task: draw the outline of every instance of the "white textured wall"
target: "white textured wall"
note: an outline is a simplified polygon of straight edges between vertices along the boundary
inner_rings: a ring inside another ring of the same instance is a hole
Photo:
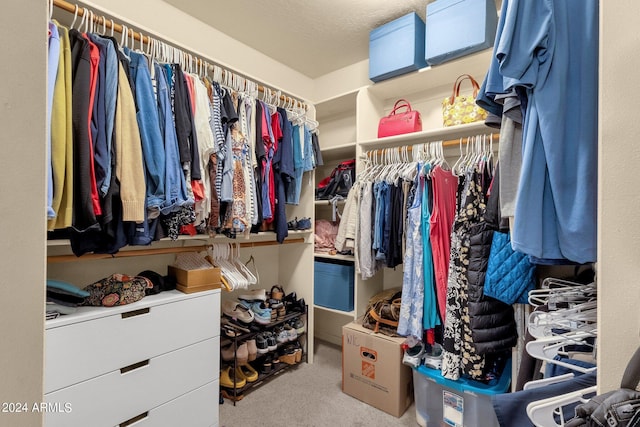
[[[600,56],[600,107],[599,116],[600,138],[599,161],[599,218],[598,277],[599,293],[598,384],[602,392],[619,386],[621,376],[631,355],[640,343],[639,335],[640,331],[640,198],[636,185],[640,160],[640,145],[637,140],[640,130],[637,101],[640,97],[640,87],[635,80],[640,66],[640,34],[628,30],[640,25],[640,15],[629,11],[637,11],[637,2],[633,0],[621,0],[614,2],[601,1]]]
[[[45,137],[46,49],[47,43],[45,2],[41,0],[26,0],[3,5],[0,15],[0,80],[0,144],[2,148],[0,159],[0,237],[0,325],[1,346],[0,355],[0,402],[23,402],[28,404],[28,413],[6,413],[0,407],[0,426],[31,427],[41,425],[41,414],[31,412],[33,403],[42,402],[42,396],[45,257],[45,158],[44,143]]]

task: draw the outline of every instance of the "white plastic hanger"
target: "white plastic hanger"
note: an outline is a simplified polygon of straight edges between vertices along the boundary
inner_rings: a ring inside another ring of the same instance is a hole
[[[74,29],[73,28],[77,19],[78,13],[78,6],[76,3],[74,11],[74,17],[70,26],[70,29]]]
[[[585,396],[589,394],[597,392],[597,386],[593,386],[569,393],[531,402],[527,406],[527,414],[533,424],[537,427],[560,427],[565,426],[567,420],[564,420],[561,407],[578,402],[585,403],[589,400]],[[560,425],[556,420],[557,416],[560,420]]]
[[[531,356],[543,361],[567,368],[578,372],[587,373],[592,371],[596,368],[587,368],[553,359],[557,356],[560,349],[567,345],[579,344],[580,345],[591,345],[584,340],[596,336],[595,330],[591,331],[585,331],[571,332],[564,334],[532,340],[526,344],[526,350]]]

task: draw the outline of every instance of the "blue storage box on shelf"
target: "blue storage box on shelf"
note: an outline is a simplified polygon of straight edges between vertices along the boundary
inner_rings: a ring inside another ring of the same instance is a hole
[[[375,29],[370,32],[369,47],[369,76],[370,80],[377,82],[426,67],[426,63],[424,55],[425,43],[425,23],[416,13],[412,12]]]
[[[354,306],[354,266],[352,262],[346,261],[322,259],[324,260],[314,260],[314,304],[333,309],[349,312],[353,310]]]
[[[436,65],[469,54],[488,48],[494,44],[498,21],[495,0],[437,0],[427,5],[426,10],[426,25],[425,60],[430,65]]]
[[[491,402],[491,395],[505,393],[509,388],[511,380],[511,359],[505,365],[502,375],[495,384],[487,384],[465,378],[454,381],[442,377],[441,371],[429,368],[423,365],[413,370],[414,393],[417,423],[423,427],[438,427],[442,426],[461,427],[500,427]]]

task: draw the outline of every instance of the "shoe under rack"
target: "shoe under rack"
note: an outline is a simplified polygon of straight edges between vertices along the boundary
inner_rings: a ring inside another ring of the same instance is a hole
[[[221,377],[226,370],[232,387],[223,386],[221,378],[220,387],[222,395],[233,402],[234,407],[237,401],[242,400],[246,393],[285,371],[295,367],[300,363],[307,362],[307,346],[308,308],[306,304],[304,312],[294,312],[286,314],[283,319],[264,325],[253,324],[249,325],[238,324],[226,317],[222,318],[221,349],[231,347],[235,356],[241,344],[253,339],[264,333],[271,333],[298,319],[302,320],[305,329],[303,333],[296,332],[296,339],[285,342],[279,342],[274,335],[275,346],[262,353],[258,351],[256,358],[248,363],[258,374],[258,378],[248,381],[236,377],[236,373],[239,367],[238,358],[234,356],[231,361],[224,361],[221,355],[221,365],[227,365],[221,369]],[[300,349],[300,353],[288,353],[281,355],[282,349],[291,347]],[[268,363],[267,359],[271,359],[271,368],[265,372],[264,366]],[[280,363],[273,363],[277,359]]]

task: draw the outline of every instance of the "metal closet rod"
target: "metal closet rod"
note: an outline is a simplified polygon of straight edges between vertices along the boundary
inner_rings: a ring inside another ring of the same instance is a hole
[[[406,149],[408,152],[412,152],[413,145],[419,145],[424,144],[435,143],[439,141],[428,141],[430,142],[418,143],[412,145],[400,146],[378,149],[371,150],[364,152],[364,155],[369,156],[377,154],[378,155],[383,155],[387,152],[397,150],[402,150]],[[444,147],[459,146],[462,142],[462,144],[473,143],[472,137],[464,137],[457,139],[442,141],[442,146]],[[490,134],[486,134],[487,137],[492,136],[494,139],[494,143],[498,144],[500,133],[492,133]]]
[[[77,15],[82,17],[85,12],[85,8],[89,12],[91,8],[81,7],[63,0],[52,0],[54,6],[73,14],[77,13]],[[107,20],[103,15],[95,14],[95,11],[93,16],[89,15],[86,19],[91,19],[97,24],[103,25],[110,29],[113,28],[115,32],[123,33],[124,29],[122,24],[116,23],[111,20]],[[132,30],[127,27],[128,36],[147,45],[151,42],[152,38]],[[282,102],[294,101],[302,108],[308,110],[307,103],[291,97],[280,95],[279,98]],[[209,61],[206,61],[197,56],[190,54],[196,61],[199,66],[210,65]],[[229,73],[232,75],[240,75],[236,73],[216,64],[222,71],[222,75]],[[268,88],[258,84],[257,87],[259,92],[265,93]],[[179,50],[184,53],[184,49],[175,47]],[[171,43],[162,42],[168,45]],[[271,89],[275,92],[279,91]]]
[[[47,257],[47,263],[56,263],[105,259],[144,256],[166,254],[173,254],[187,252],[198,252],[207,250],[212,245],[200,245],[196,246],[190,246],[171,248],[161,248],[125,251],[118,252],[115,254],[86,254],[79,257],[72,255],[53,255]],[[270,246],[275,245],[305,243],[304,237],[285,240],[282,244],[274,241],[256,242],[245,242],[239,243],[241,248],[252,247]]]

